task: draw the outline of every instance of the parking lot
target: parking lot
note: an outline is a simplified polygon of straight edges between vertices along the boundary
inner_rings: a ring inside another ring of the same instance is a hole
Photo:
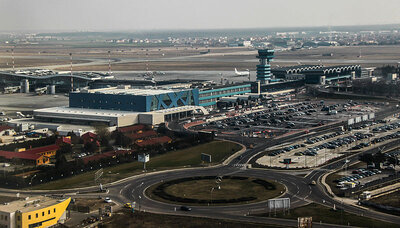
[[[252,138],[267,138],[281,135],[292,132],[305,131],[311,128],[327,124],[346,120],[350,117],[379,111],[384,104],[380,103],[372,103],[366,102],[362,103],[351,101],[344,101],[340,102],[332,101],[294,101],[276,102],[264,103],[261,109],[254,111],[249,111],[249,108],[237,109],[216,114],[214,116],[221,116],[217,120],[207,117],[203,117],[204,122],[194,127],[195,130],[204,130],[216,132],[218,136],[229,135],[242,136]]]
[[[385,123],[389,121],[389,120],[380,123],[370,122],[361,124],[357,129],[349,131],[340,131],[326,134],[321,136],[309,138],[303,141],[297,141],[290,144],[277,146],[266,150],[265,155],[257,159],[256,163],[263,166],[279,168],[304,168],[315,167],[323,164],[332,159],[343,156],[349,153],[359,152],[363,150],[372,148],[396,139],[400,138],[400,131],[397,130],[400,126],[400,121],[389,123]],[[380,132],[372,132],[377,128],[388,129],[388,130]]]
[[[337,183],[336,187],[341,189],[339,190],[346,190],[350,188],[352,188],[358,185],[362,186],[370,182],[389,176],[392,172],[389,172],[376,169],[368,169],[360,168],[356,169],[352,169],[337,173],[340,175],[342,175],[342,177],[333,181]]]

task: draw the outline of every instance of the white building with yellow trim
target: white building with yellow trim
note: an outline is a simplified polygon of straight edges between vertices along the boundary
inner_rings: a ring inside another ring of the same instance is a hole
[[[0,205],[0,228],[33,228],[50,227],[59,223],[63,223],[66,219],[66,210],[71,200],[71,198],[64,199],[60,200],[43,196],[37,196],[37,197],[22,199],[24,200],[19,200]]]

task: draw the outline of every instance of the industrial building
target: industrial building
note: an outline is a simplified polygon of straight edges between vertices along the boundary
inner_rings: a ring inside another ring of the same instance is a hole
[[[31,228],[35,227],[39,228],[44,227],[50,227],[55,225],[59,223],[63,223],[66,219],[66,210],[72,198],[62,199],[62,200],[41,196],[37,197],[27,198],[10,202],[0,205],[0,227],[15,228]]]

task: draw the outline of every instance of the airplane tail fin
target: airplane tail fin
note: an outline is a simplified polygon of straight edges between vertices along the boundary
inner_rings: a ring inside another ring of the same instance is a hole
[[[235,73],[238,73],[237,69],[235,67]]]

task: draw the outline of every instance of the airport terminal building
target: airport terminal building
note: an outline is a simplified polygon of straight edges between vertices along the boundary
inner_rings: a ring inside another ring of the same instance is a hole
[[[199,105],[199,91],[197,88],[193,89],[176,90],[144,89],[132,89],[128,86],[119,86],[116,88],[110,88],[89,90],[85,90],[78,92],[72,92],[69,96],[69,106],[72,108],[97,109],[126,111],[141,112],[148,112],[185,106],[195,106]]]
[[[78,92],[71,92],[69,96],[69,106],[47,108],[34,110],[33,119],[17,121],[15,124],[21,124],[25,121],[38,126],[60,131],[59,126],[64,125],[87,126],[92,126],[96,124],[104,124],[110,127],[122,127],[140,123],[154,125],[191,116],[195,113],[209,114],[204,107],[199,106],[199,89],[135,89],[128,86],[113,87],[100,89],[86,90],[82,90]]]

